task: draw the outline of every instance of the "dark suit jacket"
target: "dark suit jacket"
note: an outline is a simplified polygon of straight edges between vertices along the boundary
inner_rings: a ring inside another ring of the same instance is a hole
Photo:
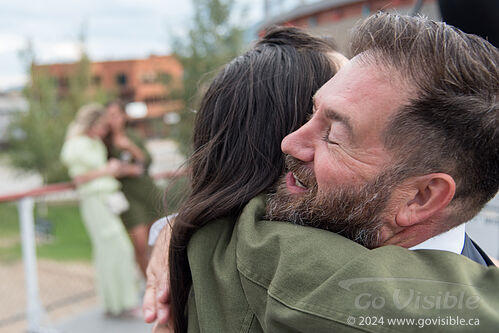
[[[494,266],[494,263],[492,261],[482,249],[466,234],[465,237],[465,241],[463,249],[461,254],[478,263],[485,266]]]

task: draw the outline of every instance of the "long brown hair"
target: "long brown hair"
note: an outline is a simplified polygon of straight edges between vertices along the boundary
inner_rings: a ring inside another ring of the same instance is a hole
[[[247,202],[258,194],[269,190],[284,170],[284,158],[279,146],[284,136],[300,127],[312,110],[312,97],[316,90],[335,74],[336,68],[326,53],[333,51],[326,43],[295,28],[273,28],[250,50],[225,66],[214,79],[203,98],[196,119],[194,131],[194,153],[190,160],[192,192],[182,206],[173,226],[169,257],[169,265],[171,286],[172,312],[175,322],[175,332],[185,332],[187,328],[185,310],[192,279],[187,256],[187,245],[194,232],[210,221],[223,216],[237,216]]]

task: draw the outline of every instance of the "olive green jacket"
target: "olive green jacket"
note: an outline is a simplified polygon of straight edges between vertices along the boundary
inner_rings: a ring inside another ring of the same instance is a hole
[[[261,196],[250,201],[237,220],[228,218],[214,221],[196,232],[189,243],[188,252],[193,282],[187,309],[189,332],[424,332],[499,332],[499,269],[481,266],[465,257],[450,252],[425,250],[413,251],[394,246],[386,246],[373,250],[369,250],[339,235],[314,228],[261,220],[265,207],[265,197]]]

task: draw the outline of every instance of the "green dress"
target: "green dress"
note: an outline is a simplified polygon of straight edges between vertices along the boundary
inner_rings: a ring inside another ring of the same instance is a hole
[[[124,177],[119,179],[122,190],[130,205],[129,209],[121,214],[121,218],[127,230],[131,230],[136,226],[142,224],[150,224],[165,214],[162,202],[162,193],[156,186],[153,180],[148,173],[148,169],[151,163],[151,157],[139,135],[130,130],[126,130],[126,135],[142,152],[146,158],[144,164],[144,173],[136,177]],[[130,153],[125,150],[122,150],[115,147],[111,147],[108,156],[132,163],[136,162],[131,157]]]
[[[80,199],[80,209],[84,224],[91,239],[96,276],[97,291],[106,311],[112,314],[118,314],[139,305],[139,289],[134,257],[134,251],[127,233],[119,217],[112,212],[106,202],[108,197],[119,190],[119,183],[113,177],[101,177],[80,185],[77,189]],[[74,177],[102,167],[107,163],[107,155],[105,146],[101,141],[85,136],[77,136],[66,141],[62,149],[61,156],[63,163],[67,166],[70,176]]]

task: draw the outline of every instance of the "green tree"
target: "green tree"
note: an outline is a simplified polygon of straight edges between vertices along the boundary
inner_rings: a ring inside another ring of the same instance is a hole
[[[172,136],[179,144],[180,151],[189,155],[191,147],[191,141],[194,116],[199,104],[200,99],[208,84],[218,69],[241,52],[243,47],[243,37],[244,29],[241,23],[245,10],[237,10],[235,0],[192,0],[194,13],[187,36],[174,38],[173,49],[184,68],[182,91],[171,94],[184,102],[184,109],[180,112],[181,120],[172,130]]]
[[[91,89],[90,70],[90,62],[82,48],[80,60],[75,64],[73,73],[68,78],[68,85],[66,94],[59,94],[59,86],[55,79],[49,75],[46,70],[35,66],[36,62],[35,55],[30,42],[27,48],[21,52],[20,56],[26,65],[29,76],[29,82],[22,92],[28,103],[28,110],[24,112],[19,112],[9,127],[9,140],[10,146],[9,153],[10,161],[14,166],[27,171],[36,171],[41,174],[44,183],[49,183],[68,180],[68,175],[59,157],[68,124],[72,121],[76,112],[82,105],[96,100],[96,96],[100,97],[98,101],[103,102],[107,95],[98,90]]]
[[[38,171],[45,182],[64,179],[67,177],[59,161],[59,152],[65,129],[64,125],[65,121],[69,116],[61,115],[58,99],[56,82],[44,71],[35,69],[35,56],[30,42],[27,47],[20,55],[28,68],[29,82],[22,91],[29,105],[27,112],[19,112],[9,127],[10,145],[9,153],[12,164],[22,169]]]

